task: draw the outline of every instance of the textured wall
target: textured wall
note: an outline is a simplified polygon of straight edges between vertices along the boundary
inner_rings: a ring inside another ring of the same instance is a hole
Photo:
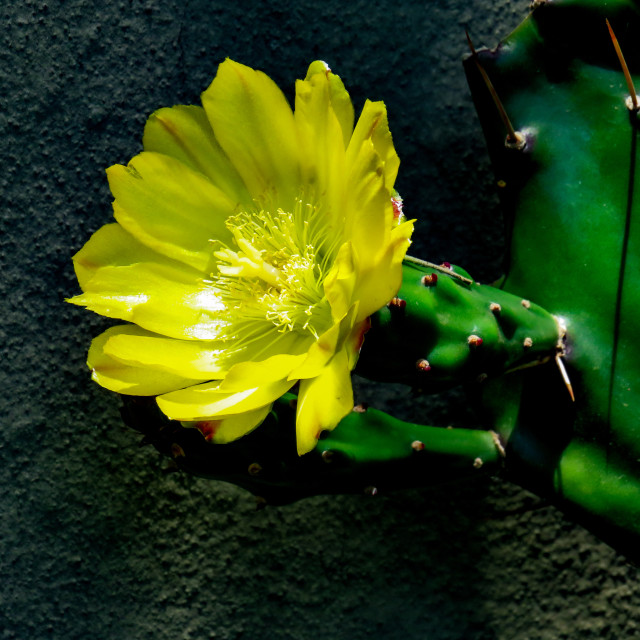
[[[90,382],[84,366],[86,346],[108,322],[61,301],[77,291],[69,258],[111,214],[104,167],[127,160],[138,151],[145,116],[160,106],[196,101],[225,55],[264,70],[289,90],[312,58],[324,58],[345,80],[358,106],[366,98],[385,99],[402,165],[399,185],[409,214],[420,219],[413,253],[435,261],[459,262],[485,282],[500,273],[501,223],[483,144],[459,62],[465,50],[464,27],[469,27],[477,45],[491,44],[517,24],[527,6],[505,0],[265,2],[173,1],[7,0],[3,3],[0,78],[1,167],[0,272],[2,385],[0,447],[0,639],[123,639],[402,639],[622,638],[638,636],[639,574],[604,545],[528,494],[496,481],[374,497],[315,498],[287,507],[256,511],[252,497],[235,487],[164,471],[170,465],[151,450],[137,448],[137,436],[120,425],[117,399]],[[416,419],[437,424],[462,423],[471,419],[460,404],[449,410],[435,399],[412,406],[405,393],[397,403]],[[376,392],[364,384],[362,397]]]

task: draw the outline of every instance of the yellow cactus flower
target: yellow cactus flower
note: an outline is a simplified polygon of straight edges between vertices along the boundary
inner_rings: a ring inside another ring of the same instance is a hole
[[[95,312],[132,323],[113,327],[94,340],[87,359],[94,381],[121,394],[157,396],[158,407],[170,418],[200,427],[210,441],[222,444],[243,436],[262,422],[274,401],[299,381],[297,412],[297,444],[300,455],[312,450],[322,429],[332,429],[354,406],[350,374],[356,362],[370,315],[389,301],[401,285],[401,263],[408,247],[413,223],[403,220],[393,188],[399,163],[391,138],[384,103],[367,101],[355,126],[353,106],[341,80],[323,62],[313,62],[304,81],[297,81],[294,112],[269,76],[227,59],[202,97],[202,106],[178,106],[153,113],[145,126],[142,151],[126,166],[116,165],[107,170],[116,222],[102,227],[73,258],[82,294],[69,300]]]

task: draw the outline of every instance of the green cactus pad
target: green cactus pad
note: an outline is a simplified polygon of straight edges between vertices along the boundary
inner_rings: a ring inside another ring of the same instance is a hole
[[[473,56],[466,61],[467,74],[492,159],[507,220],[511,248],[504,290],[531,297],[567,323],[567,366],[577,400],[573,406],[551,380],[553,372],[542,370],[520,374],[521,381],[501,379],[485,387],[485,402],[503,435],[509,435],[508,467],[513,477],[533,490],[553,496],[563,507],[634,558],[640,531],[640,484],[640,344],[636,332],[640,301],[640,226],[637,157],[638,115],[626,107],[627,86],[606,25],[607,18],[616,32],[636,85],[640,86],[640,4],[626,0],[609,1],[559,0],[538,4],[528,19],[494,51],[480,51],[477,58],[490,78],[514,126],[527,142],[519,151],[505,145],[505,130]]]
[[[526,299],[493,287],[476,283],[458,267],[436,268],[414,262],[405,262],[401,289],[390,304],[372,316],[372,327],[366,338],[357,369],[358,374],[371,379],[388,382],[401,382],[428,392],[436,392],[448,387],[503,374],[507,371],[555,357],[561,333],[555,318],[542,308]]]

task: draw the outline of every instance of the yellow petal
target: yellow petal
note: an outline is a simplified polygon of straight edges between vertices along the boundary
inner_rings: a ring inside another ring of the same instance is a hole
[[[312,450],[315,446],[322,430],[331,430],[339,423],[341,419],[353,409],[353,394],[348,359],[345,351],[341,349],[317,377],[301,381],[297,406],[296,429],[298,454],[302,455]]]
[[[105,354],[128,365],[138,367],[148,367],[199,381],[223,378],[227,370],[224,358],[226,344],[219,342],[172,339],[141,330],[135,333],[120,332],[110,337],[103,349]]]
[[[331,71],[326,63],[322,61],[314,61],[309,66],[305,80],[309,81],[315,76],[320,74],[324,75],[327,79],[329,87],[329,94],[332,108],[340,124],[343,135],[344,146],[346,147],[353,131],[354,123],[354,109],[349,95],[340,77],[333,73]]]
[[[292,111],[281,91],[273,81],[263,73],[228,59],[219,66],[217,75],[209,87],[202,95],[202,102],[218,142],[238,171],[253,198],[269,198],[278,193],[278,206],[291,211],[295,197],[299,196],[300,175],[298,144]]]
[[[144,149],[173,157],[193,170],[204,174],[215,185],[239,205],[250,206],[251,199],[244,183],[215,138],[204,109],[198,106],[185,106],[181,105],[170,108],[164,108],[157,111],[149,117],[145,126],[143,138]]]
[[[182,422],[183,426],[199,429],[207,441],[216,444],[225,444],[233,441],[247,434],[261,424],[270,412],[272,405],[270,404],[256,410],[235,415],[230,415],[222,418],[193,422]]]
[[[144,332],[137,327],[130,325],[112,327],[93,340],[89,351],[87,364],[92,371],[92,378],[102,386],[108,389],[122,394],[152,396],[188,386],[194,383],[192,379],[148,367],[137,367],[122,363],[105,353],[104,348],[107,343],[114,335],[139,335]]]
[[[192,339],[215,339],[219,337],[221,328],[227,325],[220,313],[224,308],[213,288],[198,277],[197,273],[185,265],[174,266],[166,262],[147,262],[124,266],[108,266],[97,269],[94,275],[84,283],[84,293],[69,300],[73,304],[80,305],[102,315],[132,322],[152,332],[175,338]]]
[[[324,292],[330,304],[333,318],[335,322],[339,322],[344,316],[352,305],[353,295],[358,276],[355,266],[352,246],[351,242],[346,242],[340,248],[334,263],[326,277],[324,284]]]
[[[212,240],[231,241],[231,235],[225,225],[226,218],[234,212],[237,203],[226,195],[201,174],[194,171],[178,160],[158,153],[143,152],[131,160],[127,167],[116,165],[107,170],[111,191],[115,197],[114,212],[116,219],[124,228],[141,242],[162,254],[190,265],[205,273],[211,268]]]
[[[306,357],[298,367],[292,370],[289,376],[289,380],[312,378],[320,374],[337,352],[341,350],[351,333],[358,314],[359,303],[357,300],[351,307],[344,316],[329,329],[320,336],[318,340],[309,347]]]
[[[220,389],[226,392],[233,392],[255,387],[265,383],[269,383],[288,378],[293,370],[301,364],[306,358],[307,354],[293,355],[286,353],[281,353],[258,362],[247,361],[237,364],[231,368]]]
[[[385,185],[383,166],[371,140],[365,140],[358,149],[359,153],[350,159],[348,182],[350,186],[344,205],[346,213],[345,237],[350,240],[359,264],[364,268],[376,262],[387,244],[394,217],[390,194]]]
[[[295,120],[299,133],[302,152],[303,180],[308,186],[309,190],[322,195],[326,209],[327,226],[325,230],[326,235],[342,235],[344,226],[344,204],[346,186],[344,133],[332,105],[330,81],[326,73],[316,73],[305,81],[296,81]]]
[[[86,244],[73,257],[74,268],[80,287],[84,290],[88,282],[96,273],[98,269],[107,266],[125,266],[141,262],[160,262],[178,267],[180,263],[175,263],[142,244],[116,223],[104,225],[94,233]]]
[[[160,396],[157,400],[160,409],[170,418],[182,421],[203,420],[237,414],[256,410],[272,403],[290,389],[296,381],[279,380],[263,384],[254,388],[247,388],[241,391],[226,392],[222,390],[221,383],[217,382],[201,384]]]
[[[359,322],[387,304],[396,294],[402,284],[402,262],[410,245],[410,237],[412,233],[414,221],[407,221],[396,227],[390,232],[390,240],[385,250],[376,263],[368,265],[366,269],[360,270],[358,280],[353,292],[353,297],[361,302],[356,322]]]
[[[359,147],[367,140],[371,140],[378,155],[384,164],[385,185],[390,192],[393,188],[399,167],[400,160],[395,150],[389,128],[386,107],[383,102],[372,102],[367,100],[353,133],[349,146],[349,155],[356,155]]]

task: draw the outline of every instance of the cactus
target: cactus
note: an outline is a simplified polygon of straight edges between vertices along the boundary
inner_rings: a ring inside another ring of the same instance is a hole
[[[529,18],[496,49],[473,52],[464,65],[488,146],[504,211],[509,248],[505,275],[498,288],[476,284],[461,268],[409,260],[404,263],[402,288],[388,305],[373,314],[357,368],[359,374],[385,382],[403,382],[430,393],[462,383],[474,383],[483,402],[476,429],[445,429],[405,423],[374,409],[356,408],[307,455],[297,456],[295,441],[295,396],[289,394],[276,402],[261,427],[231,444],[209,443],[210,426],[204,421],[183,424],[164,418],[151,399],[125,397],[124,420],[186,471],[238,484],[276,505],[319,493],[376,492],[495,472],[549,499],[631,559],[640,559],[640,426],[640,368],[634,321],[640,309],[638,200],[636,192],[638,109],[627,106],[627,86],[606,27],[606,18],[617,32],[632,75],[640,73],[640,4],[635,0],[560,0],[535,3]],[[489,77],[514,128],[508,130],[483,76]],[[566,362],[571,387],[562,373],[561,363]]]

